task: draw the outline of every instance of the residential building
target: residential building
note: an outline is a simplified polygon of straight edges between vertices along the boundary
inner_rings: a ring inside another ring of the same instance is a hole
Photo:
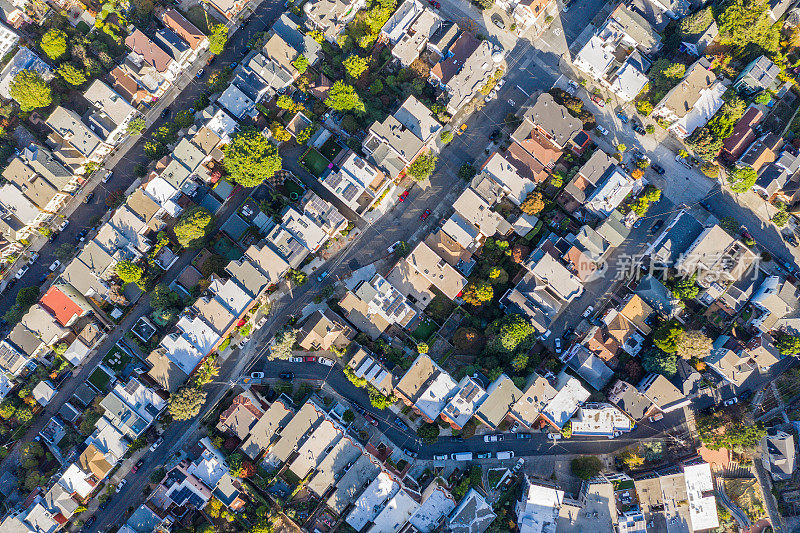
[[[327,454],[326,450],[335,445],[344,435],[343,430],[331,420],[326,418],[310,432],[306,440],[297,450],[297,454],[294,458],[288,465],[288,469],[300,479],[305,479],[312,471],[316,470],[318,466]]]
[[[652,116],[663,119],[670,124],[669,131],[680,138],[686,138],[698,128],[704,126],[713,115],[719,110],[723,103],[722,96],[727,89],[726,83],[715,75],[710,69],[710,62],[705,58],[701,58],[688,68],[684,77],[679,84],[671,89],[654,108]]]
[[[404,0],[386,22],[381,29],[381,36],[388,40],[391,45],[396,45],[418,17],[426,8],[417,0]]]
[[[548,17],[554,17],[558,10],[557,3],[550,0],[520,0],[514,8],[513,15],[515,22],[522,28],[536,36],[540,35],[544,31],[548,24]]]
[[[513,419],[521,424],[527,429],[537,429],[541,426],[539,417],[552,399],[559,393],[547,379],[535,372],[529,376],[524,392],[511,408],[510,415]]]
[[[760,173],[752,190],[768,201],[781,201],[789,205],[795,204],[800,197],[800,187],[795,173],[800,169],[800,156],[785,148],[780,153],[775,161],[766,166]]]
[[[422,503],[409,519],[410,525],[417,531],[421,533],[432,533],[442,522],[445,517],[452,512],[456,505],[454,498],[450,493],[436,482],[431,482],[428,486],[422,493]]]
[[[571,346],[566,352],[563,357],[569,367],[573,370],[591,386],[598,391],[603,389],[613,376],[614,372],[597,356],[584,346],[576,343]]]
[[[373,522],[391,499],[400,491],[401,485],[393,476],[383,470],[377,476],[364,490],[355,502],[353,507],[344,520],[356,531],[361,531],[368,523]]]
[[[280,431],[280,438],[267,449],[266,460],[269,462],[279,464],[284,463],[295,450],[297,446],[307,433],[319,424],[326,418],[325,412],[310,401],[308,401],[303,406]]]
[[[428,285],[433,286],[446,296],[452,300],[460,296],[464,288],[467,284],[467,280],[454,268],[450,265],[428,246],[424,242],[420,242],[409,255],[404,262],[411,267],[413,273],[424,278]],[[402,291],[390,272],[389,282]]]
[[[89,162],[100,162],[111,151],[112,146],[105,143],[103,139],[82,121],[79,115],[72,111],[58,106],[48,118],[45,123],[52,130],[48,137],[48,143],[56,157],[71,171],[76,174],[83,174]]]
[[[100,80],[95,80],[83,95],[94,107],[84,118],[89,127],[106,143],[113,146],[119,143],[126,134],[130,121],[138,115],[137,111],[121,96],[110,87]]]
[[[62,326],[50,312],[43,306],[38,303],[33,305],[23,317],[20,323],[24,326],[47,346],[54,346],[61,340],[68,336],[72,332],[69,328]]]
[[[486,396],[483,401],[474,413],[474,417],[482,423],[492,429],[496,429],[503,421],[511,410],[515,403],[522,397],[523,393],[516,387],[511,379],[507,375],[502,374],[486,389]]]
[[[15,45],[19,42],[20,36],[10,28],[0,23],[0,57],[3,57],[10,52]]]
[[[21,46],[9,63],[3,69],[0,73],[0,96],[6,99],[11,99],[10,87],[11,83],[21,70],[29,70],[37,73],[47,82],[51,81],[54,75],[50,66],[27,47]]]
[[[320,31],[329,42],[336,43],[338,37],[345,27],[355,16],[357,12],[365,6],[364,0],[313,0],[304,4],[303,9],[306,19],[306,23],[314,30]]]
[[[279,398],[272,403],[256,422],[252,426],[248,423],[244,424],[249,428],[247,435],[241,446],[242,452],[254,461],[258,458],[263,451],[269,448],[272,443],[278,436],[281,430],[294,415],[294,411],[286,405],[285,401]],[[237,434],[245,432],[240,429],[237,421],[236,426],[231,428]],[[245,420],[249,419],[249,415],[245,413]]]
[[[210,6],[218,13],[227,20],[234,20],[244,8],[247,4],[247,0],[214,0],[210,2]]]
[[[456,391],[445,406],[441,413],[442,419],[450,424],[453,429],[460,431],[473,415],[487,397],[487,393],[477,381],[469,376],[465,376],[458,384]]]
[[[17,324],[0,344],[0,366],[8,375],[16,377],[28,366],[31,360],[43,346],[42,341],[22,324]]]
[[[691,34],[681,36],[680,50],[685,53],[689,53],[697,57],[703,56],[705,49],[719,36],[719,31],[716,22],[712,20],[710,24],[704,29]]]
[[[271,28],[272,32],[280,36],[282,40],[286,42],[307,59],[310,65],[314,65],[318,61],[321,50],[321,45],[305,32],[301,28],[302,23],[289,12],[284,12],[273,24]]]
[[[456,385],[449,376],[429,356],[421,354],[415,360],[394,388],[395,395],[429,422],[433,422],[441,412]],[[436,415],[432,415],[438,409]],[[441,375],[446,376],[440,379]]]
[[[431,423],[437,419],[456,390],[457,384],[448,373],[440,369],[432,380],[430,380],[422,390],[413,406],[415,411],[421,413],[423,419]]]
[[[797,287],[788,281],[776,276],[768,276],[757,290],[749,302],[754,310],[748,324],[763,332],[769,332],[785,317],[794,316],[800,302],[800,292]]]
[[[426,49],[433,54],[432,59],[442,61],[449,49],[456,40],[460,32],[458,25],[450,21],[445,20],[440,27],[429,40]]]
[[[745,346],[731,336],[721,335],[715,340],[711,352],[704,360],[710,368],[735,387],[740,387],[753,372],[765,373],[782,358],[768,334],[763,333],[754,337]]]
[[[504,157],[513,165],[521,176],[537,183],[542,182],[548,178],[557,161],[563,153],[562,149],[553,144],[539,129],[533,122],[530,117],[525,117],[522,122],[512,134],[511,138],[513,142],[505,152]]]
[[[169,54],[137,28],[125,40],[125,44],[131,51],[129,57],[132,63],[140,65],[147,65],[164,80],[170,83],[176,79],[180,72],[180,67]]]
[[[370,161],[393,180],[401,177],[408,166],[421,154],[435,147],[435,140],[442,127],[427,107],[413,96],[409,96],[397,111],[382,122],[373,123],[364,140],[362,146]]]
[[[517,521],[520,533],[550,533],[556,531],[556,524],[564,498],[564,491],[552,486],[532,482],[526,475],[521,500],[516,505]]]
[[[527,197],[536,187],[537,183],[521,175],[515,164],[496,151],[492,154],[488,158],[481,168],[482,175],[490,179],[497,184],[512,202],[517,205],[521,205]]]
[[[349,208],[359,215],[363,215],[376,202],[391,185],[391,180],[381,171],[362,159],[354,151],[346,151],[321,178],[322,184],[338,198]]]
[[[402,66],[407,68],[411,66],[431,39],[442,26],[442,19],[432,10],[425,7],[407,31],[403,32],[399,39],[394,45],[392,49],[392,55],[399,61]]]
[[[565,107],[557,104],[550,93],[543,93],[537,96],[532,97],[530,101],[526,103],[520,117],[531,122],[537,131],[541,135],[560,151],[575,145],[573,141],[583,129],[583,123],[577,118],[573,117]]]
[[[527,271],[514,288],[508,290],[501,299],[500,304],[510,312],[520,313],[529,319],[540,334],[548,329],[551,322],[565,308],[568,303],[583,293],[583,283],[550,254],[538,249],[531,254],[523,264]]]
[[[639,94],[648,81],[646,74],[651,62],[646,57],[655,53],[661,46],[661,37],[644,18],[624,4],[619,4],[581,50],[574,60],[575,66],[598,81],[624,101],[631,101]]]
[[[447,108],[449,113],[454,114],[472,99],[498,69],[503,58],[502,54],[487,40],[480,41],[470,33],[465,31],[451,47],[446,59],[434,65],[430,72],[430,76],[449,97]]]
[[[569,212],[573,212],[582,207],[595,217],[602,219],[610,215],[633,190],[637,183],[606,154],[600,150],[596,150],[591,157],[567,185],[559,196],[559,201]]]
[[[372,354],[362,347],[359,346],[358,350],[351,356],[347,363],[350,368],[352,368],[356,377],[365,379],[380,392],[386,396],[390,396],[393,392],[394,388],[394,377],[390,371]]]
[[[136,378],[131,377],[125,385],[120,380],[116,382],[111,392],[106,395],[100,402],[100,406],[104,408],[106,418],[119,430],[132,440],[140,437],[166,406],[166,401],[155,392],[141,384]]]
[[[778,76],[782,70],[774,62],[765,56],[762,55],[752,61],[744,68],[736,79],[733,84],[733,88],[742,93],[748,94],[752,95],[760,91],[775,89],[779,83]]]
[[[474,226],[483,237],[492,237],[498,234],[504,235],[510,232],[512,228],[502,215],[492,210],[492,205],[469,186],[456,200],[453,205],[455,212],[467,222]]]
[[[751,104],[740,119],[735,124],[730,136],[723,141],[722,155],[727,161],[732,162],[738,160],[756,139],[755,127],[759,124],[764,115],[760,108],[756,105]]]
[[[364,483],[373,481],[381,471],[381,467],[378,460],[368,453],[362,453],[340,478],[335,483],[334,490],[326,501],[327,506],[339,515],[343,514],[364,488]]]
[[[21,156],[25,163],[29,167],[48,182],[56,189],[65,193],[75,192],[83,181],[82,177],[77,176],[63,165],[54,157],[53,153],[44,147],[34,143],[32,143],[23,150]]]
[[[304,350],[329,350],[333,349],[341,350],[347,347],[355,334],[342,318],[328,308],[316,311],[306,319],[297,334],[297,342]]]
[[[587,403],[578,409],[577,414],[571,421],[572,434],[578,436],[600,436],[610,438],[616,437],[623,433],[631,431],[634,423],[627,415],[611,404],[605,403]]]
[[[643,379],[638,386],[638,391],[645,397],[662,413],[666,414],[689,405],[692,401],[688,398],[663,376],[659,374],[650,374]]]
[[[771,133],[766,133],[753,142],[736,162],[736,167],[747,167],[751,168],[757,172],[761,170],[764,165],[774,162],[784,142],[781,136]]]
[[[795,442],[793,433],[789,433],[777,428],[770,428],[762,439],[761,444],[762,461],[763,467],[771,476],[774,481],[781,481],[791,479],[796,465],[797,446]]]
[[[557,377],[554,388],[557,392],[555,396],[549,401],[541,413],[541,420],[548,423],[556,429],[560,431],[575,413],[581,405],[588,400],[590,393],[582,386],[580,381],[562,371]]]
[[[176,9],[167,9],[158,17],[165,26],[176,34],[189,45],[193,52],[188,58],[188,62],[193,62],[201,52],[209,47],[209,42],[208,37],[184,17]]]
[[[256,393],[251,390],[246,390],[235,397],[230,405],[220,416],[219,422],[217,424],[217,429],[227,434],[235,436],[240,440],[246,439],[254,427],[264,415],[267,409],[265,401]]]
[[[18,241],[29,237],[39,226],[46,222],[52,217],[52,213],[44,212],[26,196],[24,192],[11,182],[0,186],[0,216],[12,231],[3,231],[7,238]]]
[[[92,307],[86,298],[73,287],[65,283],[56,283],[51,285],[44,295],[40,298],[39,303],[62,327],[70,327],[81,317],[85,316],[92,311]]]
[[[613,362],[621,350],[633,356],[637,355],[644,343],[644,337],[638,329],[636,323],[627,317],[622,312],[615,309],[609,309],[600,319],[600,325],[592,325],[583,338],[582,344],[587,350],[607,363]]]
[[[401,488],[385,505],[378,515],[372,520],[372,524],[368,531],[371,533],[393,533],[397,531],[399,526],[405,524],[416,512],[421,507],[417,500],[418,496],[413,496],[406,489]]]
[[[70,196],[67,192],[62,192],[52,184],[34,171],[31,167],[27,166],[22,158],[14,157],[2,173],[3,178],[15,186],[33,204],[44,213],[54,214],[65,205]]]
[[[751,266],[756,260],[755,254],[739,240],[734,238],[716,224],[710,227],[705,228],[701,234],[679,259],[675,266],[680,275],[687,277],[696,276],[696,281],[702,288],[708,288],[711,284],[716,283],[724,286],[737,280],[749,270]]]
[[[367,311],[366,318],[371,321],[378,320],[380,325],[386,324],[385,330],[389,325],[396,324],[404,328],[417,316],[416,312],[401,293],[379,274],[375,274],[370,280],[359,282],[354,289],[354,295],[366,304]]]
[[[452,513],[451,513],[447,522],[447,526],[452,533],[483,533],[489,527],[496,517],[491,504],[475,488],[470,488],[467,493]]]
[[[640,478],[635,479],[635,488],[641,510],[647,523],[660,524],[666,530],[668,524],[684,524],[684,531],[699,532],[717,528],[719,524],[716,499],[714,495],[714,484],[709,464],[702,463],[688,464],[662,471],[645,474]]]

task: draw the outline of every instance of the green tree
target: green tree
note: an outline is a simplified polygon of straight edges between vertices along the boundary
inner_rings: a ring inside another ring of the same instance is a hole
[[[287,95],[280,95],[277,100],[276,105],[281,109],[292,111],[297,107],[297,103],[293,100],[291,96]]]
[[[778,211],[771,219],[774,224],[779,227],[783,227],[787,224],[789,217],[788,213],[785,211]]]
[[[427,444],[431,444],[435,443],[438,439],[440,432],[438,424],[434,422],[435,423],[424,423],[419,427],[417,431],[417,435]]]
[[[180,302],[180,297],[178,293],[172,290],[166,284],[157,284],[150,293],[150,304],[153,309],[162,309],[175,306]]]
[[[749,167],[738,167],[728,174],[727,179],[731,190],[736,193],[743,193],[751,189],[755,183],[758,176],[755,170]]]
[[[329,107],[337,111],[354,111],[362,113],[365,112],[365,106],[358,94],[352,86],[345,83],[341,80],[337,80],[329,91],[325,104]]]
[[[653,344],[665,353],[675,353],[677,350],[677,344],[683,333],[683,329],[679,323],[674,320],[663,322],[653,333]]]
[[[168,411],[174,420],[179,421],[188,420],[198,415],[206,399],[206,393],[198,389],[191,387],[184,387],[170,397],[167,406]]]
[[[648,116],[652,113],[653,109],[652,103],[648,100],[640,100],[636,102],[636,108],[639,113],[644,116]]]
[[[291,355],[291,351],[296,341],[297,333],[295,329],[289,329],[281,332],[276,335],[275,342],[271,348],[271,358],[276,359],[286,359]],[[347,370],[348,366],[344,369]]]
[[[225,156],[222,163],[233,181],[244,187],[254,187],[259,185],[266,179],[271,177],[282,168],[282,161],[275,146],[270,142],[257,130],[250,128],[238,132],[224,149]]]
[[[787,334],[781,334],[778,339],[776,347],[781,355],[791,356],[800,354],[800,336],[798,336]]]
[[[417,181],[422,181],[429,178],[434,171],[438,160],[437,156],[431,152],[427,152],[418,156],[410,166],[408,172],[413,179]]]
[[[212,54],[219,55],[223,50],[228,40],[228,28],[223,24],[217,24],[211,28],[211,34],[209,37],[209,50]]]
[[[743,419],[741,410],[728,411],[723,409],[698,418],[696,422],[697,429],[704,446],[714,450],[725,448],[732,450],[740,454],[747,450],[751,450],[759,444],[766,432],[761,424],[750,419]]]
[[[56,60],[66,53],[67,49],[67,35],[64,31],[54,28],[49,30],[44,34],[40,43],[41,48],[52,60]]]
[[[667,353],[657,348],[652,348],[644,351],[641,357],[643,366],[646,371],[663,375],[668,378],[673,377],[677,371],[677,357],[675,353]]]
[[[190,110],[182,110],[176,114],[175,119],[175,123],[178,128],[181,129],[187,128],[194,124],[194,116]]]
[[[531,215],[536,215],[544,209],[545,203],[542,193],[538,191],[530,191],[519,208],[526,214]]]
[[[368,60],[357,55],[354,54],[349,56],[343,61],[343,65],[347,74],[352,78],[357,80],[368,68]]]
[[[304,285],[307,281],[307,275],[303,272],[299,270],[295,269],[289,269],[286,274],[286,279],[292,282],[295,286],[299,286]]]
[[[476,168],[472,164],[468,163],[464,163],[459,169],[458,176],[466,181],[471,180],[476,174]]]
[[[726,44],[732,44],[738,46],[744,46],[750,43],[756,43],[763,42],[772,24],[769,14],[769,6],[765,0],[727,0],[717,18],[717,24],[721,40]]]
[[[87,78],[85,71],[76,67],[70,63],[64,63],[57,68],[57,73],[65,82],[75,87],[79,86],[86,82]]]
[[[452,131],[448,129],[443,129],[440,135],[440,139],[443,144],[448,144],[453,140],[454,136]]]
[[[494,322],[489,329],[498,331],[492,345],[493,351],[504,353],[512,353],[518,349],[524,349],[532,345],[534,340],[536,331],[532,324],[521,315],[517,314],[509,314]]]
[[[696,274],[689,277],[684,277],[673,280],[670,287],[673,295],[681,300],[690,300],[696,298],[699,293],[699,288],[696,284]]]
[[[515,372],[519,373],[523,371],[527,367],[529,360],[529,356],[525,353],[520,353],[512,359],[511,365]]]
[[[306,72],[309,66],[309,62],[307,58],[301,53],[292,63],[292,64],[301,75]]]
[[[127,127],[127,133],[130,135],[139,135],[144,131],[146,127],[146,123],[144,117],[137,117],[132,119],[129,123]]]
[[[427,354],[429,351],[429,347],[427,343],[421,342],[417,344],[417,352],[420,354]]]
[[[602,461],[598,457],[591,455],[593,456],[584,456],[578,457],[572,460],[570,466],[573,474],[580,479],[587,481],[599,474],[603,467]]]
[[[27,112],[36,109],[49,106],[52,102],[52,96],[50,87],[47,82],[43,79],[39,73],[29,70],[21,70],[16,75],[10,84],[10,94],[13,99],[18,102],[22,111]]]
[[[353,411],[349,409],[348,409],[343,413],[342,417],[343,421],[348,424],[352,423],[355,419],[355,415]]]
[[[714,22],[713,13],[711,7],[706,7],[680,20],[679,27],[679,31],[682,36],[690,36],[702,33]]]
[[[141,280],[144,272],[141,267],[128,260],[122,260],[117,263],[115,267],[115,271],[120,280],[124,283],[136,283]]]
[[[0,403],[0,415],[3,419],[7,420],[14,416],[16,412],[16,407],[9,402]]]
[[[491,301],[494,295],[493,288],[488,282],[481,280],[471,282],[467,285],[463,293],[462,298],[468,304],[475,306],[480,306],[487,302]]]
[[[215,218],[208,210],[200,206],[196,206],[185,211],[174,227],[173,230],[179,244],[185,248],[191,248],[201,246],[214,224]]]
[[[509,278],[508,273],[502,268],[498,266],[495,266],[490,269],[488,276],[490,284],[496,285],[503,285],[507,283]]]

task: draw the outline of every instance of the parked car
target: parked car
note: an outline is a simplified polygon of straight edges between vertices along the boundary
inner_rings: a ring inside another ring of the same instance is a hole
[[[656,221],[650,229],[650,233],[656,233],[664,224],[664,219],[659,219],[661,220]]]
[[[684,158],[679,155],[676,155],[675,160],[680,163],[686,167],[690,169],[692,168],[692,165]]]
[[[547,436],[548,440],[552,440],[554,443],[562,439],[562,435],[559,433],[548,433]]]
[[[202,68],[197,72],[196,76],[199,80],[204,74],[204,69]]]
[[[723,402],[723,406],[730,406],[735,404],[738,403],[738,399],[737,397],[733,397]]]
[[[164,438],[160,437],[149,447],[149,451],[152,452],[156,450],[161,444],[163,441],[163,439]]]
[[[644,135],[646,134],[646,131],[642,125],[637,122],[633,122],[632,124],[632,128],[637,134]]]
[[[501,17],[499,16],[493,16],[492,19],[493,24],[500,29],[503,30],[505,29],[505,23]]]
[[[322,282],[329,274],[329,272],[328,271],[324,271],[317,276],[317,280],[318,282]]]
[[[253,379],[263,379],[265,376],[264,372],[251,372],[250,377]]]
[[[592,94],[590,97],[591,100],[600,107],[604,107],[605,105],[605,101],[601,96],[596,94]]]
[[[596,125],[595,129],[601,134],[604,136],[606,136],[609,134],[609,130],[608,130],[604,127],[600,125]]]
[[[664,417],[662,413],[658,413],[658,414],[648,417],[648,420],[652,423],[662,420]]]
[[[58,260],[56,260],[50,265],[49,270],[50,272],[54,272],[55,271],[61,266],[61,262]]]
[[[58,227],[58,231],[64,231],[69,224],[70,223],[69,219],[65,218],[64,218],[60,225]]]
[[[392,254],[402,242],[403,241],[396,241],[396,242],[392,244],[388,249],[387,247],[387,253]]]
[[[419,218],[424,221],[425,220],[430,216],[431,212],[431,210],[430,209],[426,209],[420,216]]]
[[[785,241],[789,244],[796,247],[800,245],[800,243],[793,233],[782,233],[782,235]]]
[[[562,350],[562,346],[561,339],[562,338],[556,337],[554,341],[555,347],[555,353],[557,354],[561,354]]]
[[[113,175],[113,171],[111,170],[105,170],[105,172],[103,175],[102,179],[101,179],[103,183],[107,183],[112,177]]]
[[[16,279],[21,279],[28,271],[30,267],[28,265],[24,265],[19,269],[18,270],[15,276]]]
[[[404,448],[402,450],[404,454],[410,457],[414,458],[418,457],[418,453]]]
[[[79,242],[83,242],[85,238],[88,233],[88,229],[82,229],[76,236],[76,240]]]
[[[428,3],[433,7],[436,9],[438,9],[442,6],[441,5],[438,1],[433,0],[429,0]]]
[[[306,362],[309,363],[315,363],[318,361],[318,357],[316,356],[306,356],[302,359]]]
[[[491,459],[492,455],[492,453],[490,452],[485,452],[481,453],[477,453],[476,456],[477,459]]]
[[[117,484],[116,491],[117,493],[121,491],[122,488],[126,485],[127,481],[127,479],[122,479],[118,485]]]
[[[520,440],[528,440],[532,438],[532,435],[528,433],[517,433],[516,438]]]
[[[586,318],[590,316],[594,310],[593,306],[590,306],[586,308],[581,317]]]
[[[490,435],[485,435],[484,437],[484,441],[488,443],[495,442],[500,442],[504,440],[504,435],[500,434],[494,434]]]
[[[396,417],[394,421],[395,424],[400,428],[405,430],[409,430],[410,429],[400,417]]]
[[[562,337],[564,340],[568,340],[574,333],[574,327],[569,327],[564,330]]]
[[[84,198],[83,203],[88,204],[91,202],[94,196],[94,192],[89,192]]]
[[[171,109],[169,108],[165,108],[161,113],[161,118],[163,118],[165,119],[170,117],[171,115]]]
[[[131,468],[131,473],[136,473],[143,463],[144,461],[145,460],[141,459]]]
[[[449,456],[446,454],[442,454],[444,455],[434,455],[433,458],[434,461],[445,461],[449,459]]]
[[[627,124],[629,120],[627,116],[623,113],[622,112],[618,112],[616,115],[620,120],[622,122],[626,124]]]
[[[289,356],[288,359],[289,362],[300,363],[304,362],[304,361],[303,357]]]
[[[551,335],[552,331],[549,329],[547,330],[539,336],[539,340],[543,342],[544,341]]]
[[[378,422],[375,418],[370,415],[365,413],[364,416],[365,420],[375,427],[378,427]]]
[[[653,163],[652,165],[651,163],[651,167],[654,171],[660,175],[664,175],[666,173],[665,172],[664,168],[657,164]]]
[[[279,374],[279,378],[282,380],[289,381],[293,380],[294,376],[295,375],[291,372],[284,372]]]
[[[398,201],[402,202],[406,200],[410,193],[410,190],[406,190],[398,196]]]

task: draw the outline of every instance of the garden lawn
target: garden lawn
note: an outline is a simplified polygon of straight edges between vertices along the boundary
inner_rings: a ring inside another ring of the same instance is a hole
[[[116,373],[120,373],[131,360],[131,356],[115,344],[104,357],[102,362],[105,367]]]
[[[421,342],[425,342],[435,333],[439,326],[432,320],[428,318],[424,318],[418,327],[413,331],[412,336],[417,340]]]
[[[330,161],[333,161],[340,152],[341,152],[342,148],[339,144],[334,137],[329,137],[321,147],[319,151],[321,155]]]
[[[243,253],[233,242],[230,238],[225,235],[221,235],[221,237],[214,243],[213,248],[215,252],[229,260],[237,260],[242,257]]]
[[[311,147],[306,153],[301,156],[299,160],[300,164],[316,177],[320,178],[327,169],[330,162],[315,149]]]
[[[105,391],[110,382],[111,378],[102,368],[98,367],[92,373],[88,378],[88,382],[101,392]]]
[[[209,24],[212,25],[219,23],[219,21],[207,13],[203,8],[201,4],[195,4],[187,9],[185,13],[187,19],[193,24],[202,32],[206,34],[210,34]]]

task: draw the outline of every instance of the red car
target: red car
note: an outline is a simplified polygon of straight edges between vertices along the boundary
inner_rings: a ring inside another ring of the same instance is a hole
[[[365,414],[364,417],[369,423],[376,427],[378,426],[378,422],[371,416],[369,414]]]
[[[131,473],[136,473],[137,471],[143,463],[143,459],[139,461],[131,468]]]
[[[316,363],[318,359],[316,356],[305,356],[304,359],[305,362]]]
[[[402,202],[405,201],[408,196],[410,192],[410,190],[407,190],[405,191],[399,195],[398,200],[398,201]]]
[[[438,9],[441,7],[439,2],[434,0],[428,0],[428,3],[433,7],[437,9]]]
[[[429,217],[431,213],[430,209],[426,209],[420,216],[420,220],[425,220]]]
[[[604,108],[605,103],[604,99],[601,96],[594,94],[592,95],[591,96],[591,100],[599,106]]]

